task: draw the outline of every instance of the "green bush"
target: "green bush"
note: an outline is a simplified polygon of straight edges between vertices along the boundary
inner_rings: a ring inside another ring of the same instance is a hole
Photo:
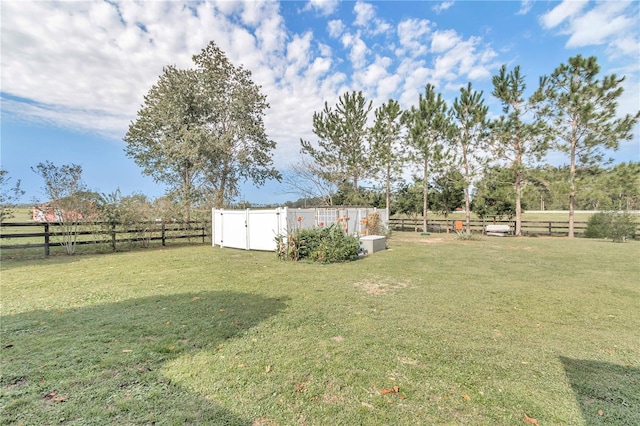
[[[635,219],[630,213],[626,212],[622,213],[613,213],[607,234],[607,238],[611,238],[615,242],[622,242],[628,239],[634,238],[636,226]]]
[[[358,238],[354,236],[346,235],[339,226],[334,224],[325,228],[318,228],[298,230],[287,236],[279,236],[275,238],[278,245],[277,254],[280,259],[295,261],[305,259],[325,263],[331,263],[348,261],[357,259],[360,250],[360,246]]]
[[[591,216],[587,224],[584,236],[588,238],[609,238],[616,242],[622,242],[630,238],[634,238],[636,226],[635,218],[628,212],[621,213],[615,212],[600,212]]]
[[[584,235],[587,238],[607,238],[607,229],[609,228],[611,221],[611,213],[600,212],[592,215],[588,220],[586,229]]]

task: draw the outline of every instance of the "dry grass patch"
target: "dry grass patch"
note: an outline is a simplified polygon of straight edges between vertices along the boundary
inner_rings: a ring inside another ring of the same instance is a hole
[[[377,277],[372,279],[362,281],[354,283],[354,286],[364,291],[368,294],[377,296],[386,295],[389,291],[405,289],[411,284],[409,280],[399,281],[392,281],[388,278],[386,279]]]

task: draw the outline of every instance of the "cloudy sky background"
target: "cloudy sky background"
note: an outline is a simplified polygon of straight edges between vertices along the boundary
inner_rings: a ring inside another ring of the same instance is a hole
[[[141,170],[124,153],[123,137],[152,84],[156,82],[166,64],[191,67],[191,58],[213,39],[233,63],[249,69],[271,105],[265,120],[267,133],[278,145],[274,155],[275,166],[283,171],[298,158],[300,138],[313,140],[312,117],[327,102],[332,106],[344,91],[362,90],[375,107],[393,97],[406,109],[415,104],[426,83],[434,84],[451,104],[462,86],[471,81],[477,90],[483,90],[492,115],[500,114],[500,107],[491,94],[491,77],[502,64],[519,65],[527,78],[529,95],[535,90],[539,78],[576,54],[597,56],[604,74],[626,75],[625,92],[619,108],[620,114],[640,110],[640,3],[636,1],[396,1],[237,1],[200,2],[66,1],[62,2],[2,0],[1,6],[1,166],[28,191],[23,200],[43,199],[42,181],[30,168],[48,159],[58,165],[73,163],[82,165],[84,181],[91,189],[107,194],[119,188],[124,195],[143,193],[152,197],[162,196],[164,188],[141,174]],[[241,197],[255,203],[279,202],[298,198],[272,182],[260,191],[246,184]],[[624,142],[614,156],[617,161],[640,161],[640,129],[636,125],[634,141]],[[557,165],[567,162],[560,154],[550,154],[549,161]]]

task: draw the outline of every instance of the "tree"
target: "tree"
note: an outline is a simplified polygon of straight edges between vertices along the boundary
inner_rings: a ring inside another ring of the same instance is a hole
[[[549,76],[543,76],[540,81],[540,86],[536,94],[538,102],[542,103],[542,112],[552,125],[553,138],[556,142],[556,148],[569,155],[569,237],[574,237],[574,213],[577,193],[576,176],[577,169],[591,165],[602,163],[604,159],[605,149],[617,149],[620,140],[630,140],[632,136],[631,130],[640,116],[640,112],[620,118],[616,118],[617,101],[623,92],[621,84],[624,79],[612,74],[604,77],[601,81],[595,78],[601,70],[596,57],[584,58],[580,55],[569,58],[568,64],[562,64]]]
[[[456,121],[457,127],[453,140],[453,144],[456,148],[458,157],[460,161],[465,187],[465,220],[466,232],[470,234],[471,187],[489,160],[481,154],[488,150],[486,146],[488,125],[487,120],[488,107],[484,106],[483,93],[474,91],[470,82],[467,86],[460,89],[460,96],[455,98],[451,113]]]
[[[464,178],[458,170],[450,169],[436,174],[433,180],[433,184],[431,200],[431,209],[445,216],[446,228],[446,232],[449,233],[449,214],[456,209],[464,205],[464,199],[465,191]]]
[[[313,132],[318,138],[317,147],[309,141],[301,140],[301,152],[310,156],[320,169],[324,171],[324,177],[337,184],[349,181],[356,199],[359,193],[359,183],[361,179],[370,177],[370,161],[369,150],[366,144],[367,126],[367,117],[372,108],[372,102],[367,103],[362,92],[346,92],[340,97],[334,111],[325,101],[324,111],[313,113]]]
[[[156,182],[166,184],[170,194],[175,194],[183,206],[185,220],[189,221],[191,204],[204,197],[211,198],[215,207],[223,207],[238,194],[240,181],[250,180],[258,186],[270,178],[280,179],[280,175],[272,166],[271,152],[275,147],[275,142],[266,137],[263,120],[264,112],[269,106],[257,85],[251,81],[249,71],[232,65],[213,41],[199,54],[193,56],[194,69],[181,70],[173,66],[165,67],[159,80],[144,98],[144,104],[138,112],[136,121],[131,124],[124,139],[127,144],[125,151],[142,168],[144,173],[153,177]]]
[[[63,245],[67,254],[71,255],[75,253],[79,223],[93,213],[93,201],[96,195],[88,191],[82,180],[82,166],[75,164],[63,165],[59,167],[48,161],[37,165],[31,169],[44,180],[44,192],[49,201],[41,207],[46,212],[51,211],[62,229],[61,236]]]
[[[289,170],[284,173],[283,178],[283,183],[287,189],[287,193],[295,194],[306,199],[314,199],[321,200],[322,205],[330,206],[334,205],[334,197],[339,188],[339,183],[332,179],[337,171],[333,168],[328,170],[321,167],[307,156],[301,155],[299,160],[289,166]]]
[[[20,188],[20,180],[16,181],[15,185],[9,187],[11,178],[8,175],[8,171],[0,169],[0,224],[14,217],[14,208],[16,207],[16,203],[26,192]]]
[[[640,210],[640,162],[619,163],[603,175],[604,185],[611,200],[611,208],[617,210]]]
[[[152,231],[158,226],[153,219],[155,219],[150,202],[146,196],[142,194],[135,194],[123,197],[118,189],[110,194],[100,194],[95,200],[98,217],[103,228],[103,235],[110,235],[111,248],[114,252],[116,249],[116,232],[127,233],[129,236],[127,243],[131,245],[140,244],[144,247],[148,247]]]
[[[396,206],[396,212],[399,213],[405,214],[414,220],[414,229],[416,233],[418,230],[418,225],[417,218],[420,213],[422,213],[423,207],[422,201],[423,197],[422,184],[419,182],[415,182],[411,185],[407,184],[403,185],[398,189],[395,202]],[[428,230],[423,227],[423,231],[425,232]]]
[[[502,168],[497,166],[488,168],[481,179],[476,183],[475,188],[472,206],[473,212],[483,219],[490,217],[499,218],[505,216],[510,219],[516,215],[517,211],[517,206],[514,201],[513,192],[513,183],[515,180],[516,171],[511,168]],[[521,206],[526,204],[521,201]]]
[[[383,182],[385,190],[385,206],[388,219],[390,216],[391,192],[391,187],[392,183],[398,180],[402,172],[402,167],[405,161],[405,157],[403,147],[399,144],[402,133],[402,112],[397,101],[390,99],[387,103],[383,103],[380,107],[375,110],[375,124],[371,130],[373,167],[376,173]]]
[[[447,156],[445,146],[447,139],[451,136],[452,124],[447,113],[447,105],[440,93],[436,93],[434,85],[426,84],[424,96],[420,93],[418,107],[413,107],[403,117],[409,128],[409,143],[413,150],[413,156],[420,165],[422,170],[423,216],[423,228],[426,232],[428,225],[428,186],[431,173],[438,170]]]
[[[495,142],[496,157],[508,163],[508,167],[512,172],[512,182],[515,199],[515,236],[522,236],[522,199],[523,191],[527,183],[527,166],[540,160],[547,150],[543,121],[537,117],[530,123],[524,122],[524,118],[532,111],[533,103],[524,101],[524,92],[526,88],[525,77],[521,75],[519,66],[508,72],[504,64],[497,75],[493,76],[492,80],[494,89],[492,94],[501,101],[503,108],[503,115],[492,123],[492,129]]]

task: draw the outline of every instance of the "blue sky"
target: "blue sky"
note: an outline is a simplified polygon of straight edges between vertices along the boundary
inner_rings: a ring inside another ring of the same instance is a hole
[[[73,163],[83,166],[83,179],[90,189],[109,194],[119,188],[123,195],[143,193],[153,198],[163,195],[165,188],[142,174],[132,159],[125,157],[123,137],[147,93],[167,64],[188,67],[192,57],[213,39],[233,63],[249,69],[271,105],[265,118],[266,133],[278,144],[274,156],[275,166],[282,172],[299,158],[299,138],[312,140],[312,112],[321,110],[326,100],[332,106],[344,91],[362,90],[375,107],[393,97],[406,109],[414,105],[427,82],[435,85],[450,103],[469,80],[477,90],[483,90],[491,115],[498,115],[501,109],[491,95],[491,76],[505,63],[509,68],[519,64],[527,79],[529,95],[534,91],[541,75],[548,74],[573,55],[597,56],[604,74],[626,75],[618,113],[633,113],[640,109],[640,1],[320,1],[117,2],[33,1],[2,0],[1,7],[1,167],[8,171],[13,181],[20,179],[26,193],[22,201],[43,200],[42,181],[30,168],[47,160],[59,165]],[[254,203],[279,202],[299,198],[273,182],[259,189],[244,185],[241,198]],[[636,126],[634,140],[621,143],[620,151],[610,153],[618,161],[640,161],[640,129]],[[567,162],[561,154],[551,153],[547,161],[555,165]]]

